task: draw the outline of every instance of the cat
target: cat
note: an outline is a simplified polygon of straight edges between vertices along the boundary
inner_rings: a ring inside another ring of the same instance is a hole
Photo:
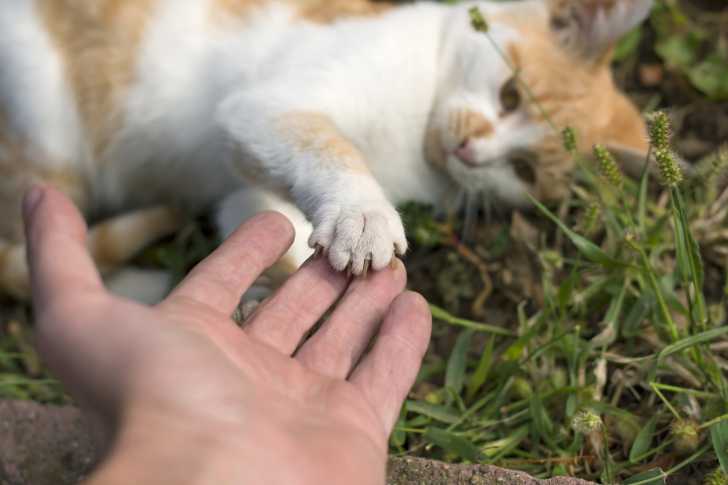
[[[644,154],[648,147],[645,127],[638,109],[614,86],[609,65],[616,41],[648,16],[652,0],[525,0],[513,2],[421,3],[398,5],[362,0],[12,0],[0,4],[0,290],[23,299],[29,294],[19,204],[25,189],[39,181],[55,185],[70,196],[90,222],[89,247],[102,273],[120,269],[140,248],[178,228],[184,218],[217,205],[216,221],[226,235],[258,209],[278,209],[293,219],[299,232],[287,265],[293,269],[315,249],[325,253],[333,268],[358,275],[383,268],[408,249],[405,231],[395,205],[408,199],[441,206],[461,193],[479,194],[504,207],[528,206],[530,193],[543,200],[559,199],[567,192],[573,163],[562,147],[559,127],[576,126],[582,151],[598,142],[627,153]],[[469,10],[476,5],[488,21],[487,35],[472,28]]]

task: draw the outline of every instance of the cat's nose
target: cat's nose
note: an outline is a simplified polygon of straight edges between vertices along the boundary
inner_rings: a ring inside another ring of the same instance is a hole
[[[475,151],[469,138],[466,138],[459,146],[454,153],[456,157],[466,165],[474,167],[478,166]]]

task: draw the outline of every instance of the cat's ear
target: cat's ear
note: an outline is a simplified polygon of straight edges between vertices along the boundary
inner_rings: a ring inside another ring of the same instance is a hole
[[[546,0],[549,9],[550,25],[563,47],[591,61],[597,62],[606,60],[607,55],[620,38],[643,21],[649,14],[653,1],[649,0]]]

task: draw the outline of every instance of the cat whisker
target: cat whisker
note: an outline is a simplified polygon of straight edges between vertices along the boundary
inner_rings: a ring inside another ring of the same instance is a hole
[[[491,223],[493,216],[493,198],[486,192],[481,193],[482,198],[481,200],[484,216],[485,223],[487,224]]]

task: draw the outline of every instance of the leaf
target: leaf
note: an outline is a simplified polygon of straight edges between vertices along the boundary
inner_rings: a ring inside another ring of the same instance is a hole
[[[704,277],[704,267],[699,246],[692,235],[688,218],[681,192],[677,187],[672,187],[671,192],[671,198],[673,207],[677,254],[680,271],[687,286],[692,283],[694,290],[688,293],[688,300],[690,308],[690,317],[693,324],[697,324],[699,328],[705,328],[708,319],[706,313],[703,291]]]
[[[547,208],[533,197],[529,195],[529,197],[539,210],[560,228],[577,248],[585,257],[593,262],[600,264],[606,268],[623,267],[625,264],[611,257],[599,247],[584,237],[578,234],[569,228],[556,216]]]
[[[602,332],[591,340],[592,345],[597,347],[608,346],[615,342],[619,335],[619,319],[621,315],[625,296],[627,288],[627,284],[623,284],[619,293],[611,302],[606,315],[603,321],[604,329]]]
[[[700,344],[709,342],[716,339],[721,336],[728,333],[728,326],[722,326],[682,339],[664,348],[658,355],[658,361],[662,361],[667,357],[673,354],[678,353],[686,349]]]
[[[645,291],[643,295],[634,303],[624,319],[622,327],[622,335],[625,337],[634,337],[640,334],[640,324],[647,316],[654,306],[655,302],[655,296],[648,291]]]
[[[430,427],[425,433],[423,437],[446,451],[453,453],[462,458],[470,461],[476,463],[482,460],[483,456],[479,449],[470,441],[454,433],[438,428]]]
[[[624,60],[636,53],[642,38],[642,28],[638,27],[629,33],[619,42],[614,51],[613,58],[614,61],[619,62]]]
[[[472,399],[482,387],[487,379],[494,361],[493,357],[493,353],[495,342],[495,337],[491,337],[488,342],[482,354],[477,367],[467,383],[466,400]]]
[[[456,341],[455,345],[448,361],[445,380],[445,386],[450,389],[456,394],[460,394],[464,385],[467,362],[467,355],[470,345],[471,339],[473,332],[469,329],[460,334]]]
[[[542,401],[538,394],[534,393],[530,401],[530,412],[533,422],[532,433],[534,441],[542,440],[548,443],[552,443],[551,439],[554,431],[554,426],[552,421],[543,405]]]
[[[713,101],[721,101],[728,100],[728,60],[716,52],[715,52],[693,67],[688,72],[688,76],[695,87],[704,93]]]
[[[694,32],[687,32],[682,34],[673,34],[658,42],[655,47],[655,50],[668,66],[684,70],[688,70],[699,58],[700,52],[702,45],[702,37]]]
[[[397,422],[395,428],[392,432],[390,439],[390,446],[397,448],[403,447],[406,442],[407,437],[407,433],[400,428],[405,428],[406,423],[403,417],[400,417]]]
[[[660,468],[656,468],[646,472],[636,475],[623,482],[623,485],[666,485],[666,479],[665,474]]]
[[[458,422],[460,418],[459,413],[450,407],[433,404],[423,401],[407,401],[407,411],[424,415],[437,421],[449,424],[453,424]]]
[[[629,453],[629,459],[631,463],[638,463],[643,455],[648,452],[651,446],[657,422],[657,415],[655,414],[642,428],[637,435]]]
[[[718,458],[721,467],[724,472],[728,473],[728,421],[721,421],[710,427],[711,440],[714,450]]]

